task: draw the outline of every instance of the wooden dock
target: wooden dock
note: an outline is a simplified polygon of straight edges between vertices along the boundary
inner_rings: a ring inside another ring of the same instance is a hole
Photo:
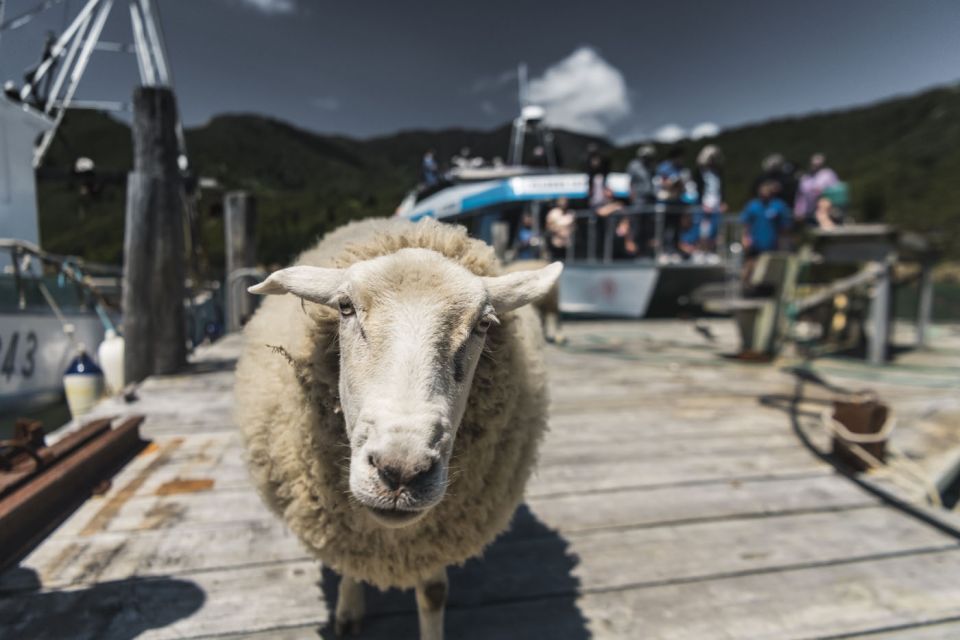
[[[802,443],[801,435],[820,445],[812,407],[829,393],[806,384],[807,401],[795,402],[796,382],[783,361],[770,365],[743,364],[719,355],[734,350],[731,322],[711,323],[716,339],[709,342],[687,322],[568,324],[569,345],[549,348],[553,402],[551,427],[538,472],[513,527],[479,559],[451,572],[448,639],[669,639],[959,638],[960,627],[960,517],[903,512],[870,490],[841,475]],[[239,438],[231,424],[232,363],[239,345],[233,336],[199,354],[191,374],[149,379],[134,404],[104,403],[99,413],[145,413],[144,430],[153,443],[117,476],[107,494],[89,500],[18,568],[0,576],[0,638],[327,638],[336,578],[302,552],[293,536],[262,507],[246,478]],[[937,348],[907,355],[883,369],[844,359],[817,363],[817,371],[838,385],[872,387],[896,408],[901,422],[896,439],[930,469],[944,462],[960,443],[960,331],[938,326],[930,340]],[[412,594],[370,592],[363,639],[416,638]]]

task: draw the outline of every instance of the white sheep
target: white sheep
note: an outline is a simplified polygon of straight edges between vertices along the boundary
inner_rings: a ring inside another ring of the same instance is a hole
[[[362,581],[381,587],[415,588],[422,640],[441,639],[447,588],[446,569],[480,553],[508,524],[522,497],[546,424],[546,384],[539,322],[528,304],[546,296],[560,275],[561,264],[501,276],[492,248],[468,237],[462,228],[430,221],[412,223],[395,219],[356,222],[324,238],[317,247],[303,254],[294,267],[275,272],[251,292],[280,295],[266,299],[245,329],[245,347],[236,372],[237,419],[247,445],[249,470],[262,497],[318,559],[342,575],[335,615],[335,632],[357,631],[364,610]]]

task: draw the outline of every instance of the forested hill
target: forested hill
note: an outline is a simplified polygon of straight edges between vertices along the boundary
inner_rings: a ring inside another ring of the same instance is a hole
[[[425,149],[434,148],[439,159],[449,158],[464,146],[484,157],[505,156],[509,138],[508,126],[489,131],[464,130],[412,131],[364,140],[312,133],[269,118],[252,115],[227,115],[186,132],[192,163],[200,175],[215,178],[226,189],[245,188],[258,195],[260,213],[259,256],[266,263],[283,263],[324,232],[348,220],[365,216],[390,214],[417,178],[420,159]],[[885,220],[913,229],[943,231],[952,257],[960,257],[960,86],[951,86],[854,109],[772,121],[725,131],[713,139],[684,143],[691,161],[700,147],[710,141],[721,146],[727,159],[727,198],[732,210],[741,207],[762,158],[774,150],[801,164],[814,151],[825,151],[831,164],[851,186],[854,207],[860,220]],[[82,255],[97,261],[120,262],[122,253],[124,178],[130,164],[130,136],[127,126],[100,113],[78,111],[69,113],[41,173],[40,201],[42,242],[49,251]],[[203,247],[213,274],[222,263],[222,231],[218,193],[205,193],[201,208]],[[611,152],[614,169],[621,169],[633,155],[636,145],[615,149],[605,141],[560,131],[556,133],[560,155],[568,165],[577,167],[591,141]],[[77,157],[93,158],[97,171],[92,181],[68,177]]]

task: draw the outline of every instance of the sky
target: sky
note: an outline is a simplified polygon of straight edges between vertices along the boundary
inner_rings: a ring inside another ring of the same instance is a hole
[[[618,142],[708,135],[719,129],[779,117],[862,104],[960,80],[960,3],[955,0],[754,0],[534,2],[525,0],[469,2],[278,0],[158,0],[182,116],[186,126],[200,125],[219,113],[261,113],[315,131],[367,137],[408,129],[491,128],[506,122],[517,113],[517,64],[528,65],[528,99],[545,107],[548,119],[556,126],[606,136]],[[84,0],[65,0],[25,27],[0,35],[0,79],[18,79],[39,54],[46,29],[60,31]],[[128,100],[136,77],[135,62],[130,54],[97,52],[77,96],[82,99]],[[119,0],[104,35],[107,40],[129,42],[129,13]],[[7,18],[38,4],[39,0],[7,0]]]

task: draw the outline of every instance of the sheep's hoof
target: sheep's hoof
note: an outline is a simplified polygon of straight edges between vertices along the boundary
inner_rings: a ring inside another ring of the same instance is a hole
[[[335,634],[339,639],[348,635],[353,636],[358,636],[361,631],[361,620],[345,618],[341,620],[339,618],[335,620],[334,630]]]

